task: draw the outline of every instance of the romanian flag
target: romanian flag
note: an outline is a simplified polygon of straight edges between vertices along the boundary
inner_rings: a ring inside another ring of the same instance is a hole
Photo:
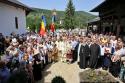
[[[46,23],[46,19],[44,15],[42,17],[42,21],[40,27],[40,35],[43,36],[46,34],[46,29],[45,31]]]
[[[55,24],[53,22],[50,27],[51,28],[51,32],[54,32],[55,30]]]
[[[51,32],[54,32],[55,30],[55,26],[54,22],[56,21],[56,16],[54,14],[52,17],[52,22],[50,26]]]

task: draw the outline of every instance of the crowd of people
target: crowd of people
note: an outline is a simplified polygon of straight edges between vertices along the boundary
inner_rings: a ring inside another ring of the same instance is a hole
[[[0,37],[0,54],[4,54],[1,59],[0,64],[0,83],[7,83],[9,80],[9,83],[34,83],[34,82],[42,79],[42,72],[47,65],[49,64],[53,64],[59,61],[60,61],[67,64],[71,64],[75,62],[77,62],[79,66],[79,68],[83,69],[88,68],[94,69],[98,68],[102,68],[109,71],[113,76],[122,78],[120,79],[124,81],[124,74],[125,72],[124,67],[125,61],[124,57],[125,53],[125,47],[124,43],[120,37],[116,37],[115,35],[107,34],[95,34],[91,33],[87,35],[73,33],[71,32],[61,32],[55,35],[47,34],[45,35],[47,36],[41,36],[38,34],[32,32],[30,33],[23,34],[21,35],[11,34],[11,36],[8,36],[4,37],[1,32]]]

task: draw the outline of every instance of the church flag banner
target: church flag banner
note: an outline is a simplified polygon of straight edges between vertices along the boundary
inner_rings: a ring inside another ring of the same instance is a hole
[[[54,32],[55,30],[55,24],[53,22],[50,27],[51,28],[51,32]]]
[[[52,22],[53,24],[56,20],[56,16],[54,14],[52,17]]]
[[[51,32],[54,32],[55,30],[55,24],[54,24],[56,20],[56,16],[54,14],[52,17],[52,22],[50,26]]]
[[[42,16],[42,21],[40,27],[40,35],[43,36],[46,34],[46,29],[45,31],[46,24],[46,20],[45,16]]]

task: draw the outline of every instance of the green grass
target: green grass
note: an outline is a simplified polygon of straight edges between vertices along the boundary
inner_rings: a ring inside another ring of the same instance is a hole
[[[85,71],[80,73],[79,76],[80,74],[80,80],[83,82],[96,82],[101,83],[103,82],[108,83],[112,83],[110,82],[116,83],[117,82],[112,75],[107,72],[108,71],[100,70],[96,70],[88,69],[90,70],[85,70]]]

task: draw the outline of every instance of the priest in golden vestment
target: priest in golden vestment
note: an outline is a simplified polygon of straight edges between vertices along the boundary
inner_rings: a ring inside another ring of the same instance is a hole
[[[59,54],[59,60],[62,61],[62,53],[63,41],[62,40],[58,41],[58,45],[57,43],[58,47],[57,47],[59,51],[58,56]]]
[[[58,49],[56,44],[54,44],[52,51],[52,60],[55,62],[59,61],[58,60]]]
[[[63,39],[62,46],[62,50],[61,48],[62,52],[62,62],[66,62],[67,56],[66,58],[67,50],[67,40],[65,36]]]

